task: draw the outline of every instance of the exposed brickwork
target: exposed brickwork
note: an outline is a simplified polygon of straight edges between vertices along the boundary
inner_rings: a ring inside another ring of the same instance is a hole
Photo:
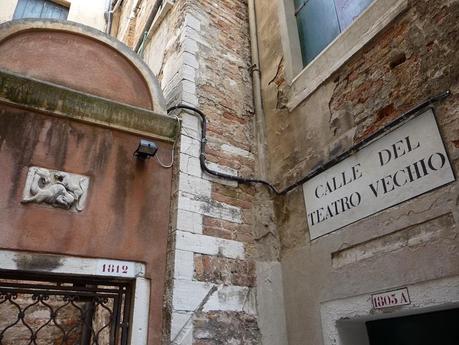
[[[29,327],[33,330],[37,343],[46,345],[50,345],[66,343],[80,343],[82,335],[81,312],[85,307],[85,303],[76,301],[69,305],[67,301],[63,301],[62,296],[57,297],[52,295],[47,299],[42,301],[38,301],[30,295],[18,293],[18,297],[11,301],[3,296],[0,306],[0,332],[2,332],[2,344],[6,345],[27,344],[31,342],[31,331]],[[93,322],[93,328],[96,333],[100,330],[97,340],[100,344],[105,344],[109,342],[110,328],[104,327],[109,324],[110,315],[105,308],[98,307],[95,312]],[[24,314],[24,321],[17,322],[20,312],[19,307]],[[50,307],[56,314],[55,319],[51,320],[51,315]],[[65,340],[63,332],[64,330],[66,334]],[[111,303],[107,305],[111,309]]]
[[[254,176],[256,149],[254,142],[253,111],[251,81],[249,69],[250,55],[247,2],[243,0],[218,1],[201,0],[188,2],[190,13],[200,21],[200,38],[196,40],[199,52],[196,56],[200,68],[195,78],[198,106],[208,117],[208,144],[206,152],[208,161],[219,166],[233,169],[241,176]],[[245,258],[232,258],[194,253],[194,277],[196,281],[216,284],[231,287],[247,287],[251,288],[255,286],[255,265],[251,257],[254,253],[254,241],[253,236],[255,188],[242,185],[237,186],[211,182],[209,199],[211,205],[225,205],[237,211],[237,217],[220,217],[206,211],[202,220],[202,231],[203,235],[244,243]],[[242,304],[242,310],[231,312],[216,311],[195,315],[193,323],[194,344],[258,344],[260,340],[256,317],[244,309],[246,290],[231,290],[237,298],[237,305]],[[221,304],[221,308],[233,310],[235,308]],[[195,36],[194,30],[189,32],[190,38]],[[228,296],[228,301],[233,298]]]
[[[250,225],[246,224],[236,224],[228,221],[222,220],[217,219],[209,217],[204,217],[203,224],[204,225],[203,232],[205,234],[211,236],[228,239],[231,239],[248,243],[253,243],[253,238],[252,229]]]
[[[241,185],[237,188],[232,187],[219,184],[214,184],[212,190],[212,198],[217,201],[229,204],[240,208],[242,213],[243,220],[244,220],[243,224],[237,224],[230,222],[209,217],[205,217],[203,222],[204,224],[203,232],[208,235],[245,242],[248,244],[253,244],[252,215],[256,191],[254,187],[245,185]]]
[[[205,10],[205,16],[208,24],[203,32],[204,39],[209,44],[201,46],[202,52],[199,59],[201,71],[197,84],[197,90],[200,107],[208,116],[208,133],[209,141],[206,153],[209,161],[237,170],[239,176],[255,176],[255,160],[256,150],[253,124],[254,120],[251,81],[249,70],[250,64],[250,46],[248,28],[248,16],[247,1],[241,0],[235,0],[220,2],[205,0],[193,2],[193,8],[200,11]],[[249,253],[253,253],[254,196],[256,192],[255,188],[240,185],[238,189],[218,184],[212,184],[212,199],[240,208],[243,224],[233,224],[223,221],[204,219],[204,233],[245,242]]]
[[[215,200],[233,205],[241,208],[242,209],[250,209],[253,205],[255,191],[253,187],[249,187],[243,184],[240,188],[236,189],[234,187],[215,184],[213,189],[213,193],[212,195]]]
[[[239,322],[245,318],[250,319],[255,325],[249,333],[242,332],[238,337],[242,339],[247,337],[256,341],[258,334],[253,337],[248,334],[257,332],[255,312],[252,306],[253,290],[255,283],[255,265],[253,259],[255,248],[253,232],[254,220],[255,188],[217,180],[202,173],[199,167],[199,129],[196,119],[182,112],[183,124],[174,184],[175,196],[170,244],[171,252],[171,272],[170,297],[166,298],[171,315],[170,339],[178,344],[189,345],[193,324],[193,315],[201,302],[205,310],[213,313],[200,313],[198,319],[204,322],[209,317],[209,323]],[[195,106],[204,112],[208,118],[208,146],[206,151],[209,164],[218,169],[242,176],[254,176],[256,149],[254,142],[253,112],[250,68],[250,54],[247,0],[216,1],[204,0],[178,0],[145,49],[145,59],[161,82],[168,105],[183,103]],[[228,334],[222,332],[217,343],[228,343]],[[212,283],[218,288],[218,292],[211,292]],[[200,338],[193,341],[208,341]]]
[[[206,18],[209,22],[203,35],[208,45],[201,47],[203,52],[200,56],[201,73],[198,82],[198,90],[199,104],[208,116],[209,143],[207,152],[209,160],[238,170],[242,176],[253,174],[254,166],[254,159],[253,154],[255,150],[253,138],[253,111],[251,81],[249,70],[250,64],[250,49],[248,35],[248,17],[247,2],[243,0],[235,0],[220,2],[205,0],[193,1],[193,7],[198,11],[205,11]],[[233,154],[222,148],[223,144],[231,145],[243,150],[247,151],[247,155]]]
[[[407,10],[394,20],[368,44],[358,52],[294,111],[290,112],[274,107],[267,108],[268,120],[268,145],[270,149],[272,172],[278,183],[285,185],[295,182],[316,166],[341,153],[351,145],[367,137],[405,112],[426,99],[448,89],[452,90],[452,96],[436,105],[437,117],[446,145],[453,157],[457,157],[458,104],[459,56],[459,3],[455,1],[421,1],[410,1]],[[275,208],[283,249],[287,251],[304,244],[307,237],[306,220],[302,217],[291,216],[302,213],[302,191],[299,189],[286,198],[277,198]],[[271,62],[273,73],[267,81],[266,91],[276,95],[276,102],[279,101],[278,92],[286,94],[281,58]],[[313,123],[309,104],[319,104],[324,108],[315,107],[318,111],[313,115],[317,122]],[[268,104],[270,99],[265,94]]]
[[[351,109],[353,122],[357,127],[356,140],[365,137],[424,99],[448,89],[459,77],[458,53],[459,49],[459,3],[442,1],[412,1],[412,6],[407,13],[393,23],[388,29],[369,45],[338,73],[335,89],[330,105],[332,116],[344,109]]]
[[[143,39],[145,27],[156,1],[142,0],[129,0],[123,2],[114,15],[115,19],[113,23],[112,34],[132,49]]]
[[[136,17],[131,15],[135,1],[133,0],[126,0],[119,8],[116,14],[115,14],[118,19],[118,21],[114,23],[117,26],[112,28],[112,33],[120,40],[128,46],[132,48],[134,39],[133,34],[134,33]]]
[[[7,329],[11,325],[15,323],[18,317],[17,309],[14,306],[9,308],[2,306],[0,320],[0,331],[6,331],[2,340],[2,344],[8,345],[21,344],[25,344],[30,342],[31,333],[29,329],[21,323]],[[61,312],[59,321],[66,332],[73,328],[74,330],[67,339],[68,342],[80,342],[81,332],[78,322],[79,318],[78,312],[63,310]],[[35,329],[37,329],[45,324],[49,321],[49,309],[43,306],[39,307],[35,306],[28,309],[28,312],[25,318],[27,325],[31,326]],[[52,345],[63,341],[62,331],[51,323],[52,326],[44,327],[38,335],[37,340],[40,344]],[[20,299],[19,303],[24,302]]]
[[[194,259],[195,267],[195,278],[199,281],[211,282],[216,284],[220,284],[252,287],[255,286],[255,263],[251,260],[240,260],[204,255],[195,255]]]
[[[261,343],[259,331],[257,324],[256,318],[243,313],[238,313],[222,312],[220,313],[202,313],[196,316],[194,323],[194,336],[195,340],[194,345],[225,345],[229,344],[236,345],[253,345]]]

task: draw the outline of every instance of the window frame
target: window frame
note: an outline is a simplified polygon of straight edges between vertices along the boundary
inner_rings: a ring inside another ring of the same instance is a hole
[[[44,0],[50,2],[63,7],[66,7],[68,11],[66,20],[68,20],[68,17],[70,13],[71,1],[73,0]],[[14,10],[11,17],[13,19],[18,6],[19,6],[19,0],[16,0],[15,3]],[[41,17],[37,17],[37,19],[42,19]],[[14,20],[22,19],[24,18],[18,18]]]
[[[53,2],[59,5],[66,7],[70,10],[71,2],[71,0],[47,0]]]
[[[286,79],[290,87],[288,95],[287,108],[292,111],[309,96],[338,69],[402,12],[408,8],[408,0],[375,0],[342,32],[307,65],[303,66],[299,37],[293,0],[278,0],[281,35],[285,64]]]

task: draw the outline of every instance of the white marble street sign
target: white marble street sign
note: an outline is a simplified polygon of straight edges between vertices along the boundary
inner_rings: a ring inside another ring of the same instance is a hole
[[[433,112],[430,109],[384,136],[373,142],[356,153],[308,181],[303,186],[309,229],[312,240],[391,206],[395,205],[446,184],[455,180]]]

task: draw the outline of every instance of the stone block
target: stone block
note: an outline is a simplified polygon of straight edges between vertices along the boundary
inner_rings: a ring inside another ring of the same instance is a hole
[[[219,255],[223,257],[238,259],[242,259],[245,257],[244,244],[241,242],[231,240],[221,239],[209,236],[180,231],[177,231],[176,236],[176,249],[197,253],[211,255]]]
[[[194,270],[194,266],[193,253],[186,251],[176,250],[175,256],[175,260],[174,265],[175,265],[174,274],[174,279],[179,280],[186,280],[191,281],[193,278]]]
[[[202,196],[210,199],[211,193],[211,184],[210,182],[195,176],[184,174],[183,173],[179,175],[179,191],[181,191],[198,196]]]
[[[176,228],[178,230],[195,233],[202,233],[203,229],[203,217],[201,214],[187,211],[183,210],[177,210],[177,223]]]
[[[186,174],[198,177],[201,177],[201,172],[200,163],[198,158],[184,153],[180,153],[180,158],[179,162],[180,168],[180,172],[186,173]]]

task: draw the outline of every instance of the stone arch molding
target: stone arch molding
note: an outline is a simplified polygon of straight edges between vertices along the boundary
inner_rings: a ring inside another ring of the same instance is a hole
[[[123,103],[153,111],[158,114],[166,115],[166,103],[159,82],[147,65],[126,45],[102,32],[74,22],[51,20],[24,19],[7,22],[0,25],[0,69],[19,74],[28,77],[56,84],[85,93],[108,99],[115,102]]]

